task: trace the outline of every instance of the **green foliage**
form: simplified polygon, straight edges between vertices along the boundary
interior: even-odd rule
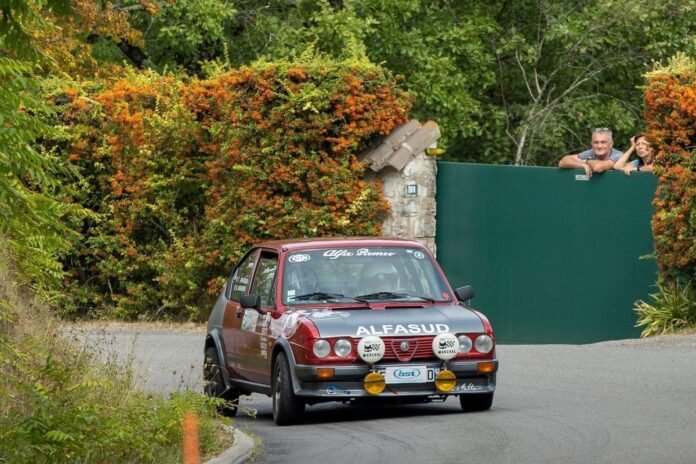
[[[696,289],[691,281],[681,285],[678,281],[669,281],[658,285],[658,292],[650,295],[651,303],[640,300],[636,302],[635,310],[638,316],[637,327],[644,327],[640,336],[644,337],[678,332],[683,329],[696,328]]]
[[[62,277],[61,265],[55,258],[68,248],[71,231],[59,221],[72,209],[55,198],[61,191],[61,186],[55,178],[61,169],[59,161],[49,152],[36,150],[33,144],[36,139],[51,133],[51,128],[40,119],[52,111],[42,100],[36,97],[39,88],[36,80],[31,77],[32,65],[21,61],[0,57],[0,137],[0,237],[4,247],[9,248],[19,260],[20,266],[26,278],[33,281],[43,291],[56,287]]]
[[[51,27],[37,12],[41,9],[62,14],[69,12],[70,0],[0,0],[0,47],[3,51],[3,56],[7,56],[6,53],[21,60],[34,60],[42,54],[34,47],[31,35],[32,30]]]
[[[203,319],[230,268],[252,242],[280,237],[336,235],[378,235],[387,206],[378,183],[362,181],[364,168],[355,155],[377,136],[383,136],[407,120],[410,103],[408,95],[398,90],[390,74],[364,60],[335,61],[307,53],[300,63],[269,62],[216,75],[209,80],[185,82],[172,75],[161,76],[152,72],[130,73],[127,78],[101,89],[59,87],[50,94],[60,114],[59,135],[45,144],[79,169],[84,178],[72,182],[73,201],[95,212],[94,217],[79,225],[85,237],[65,262],[69,277],[63,306],[68,314],[100,316],[105,314],[122,319],[151,318]]]
[[[435,119],[442,128],[442,143],[448,147],[448,157],[467,161],[548,165],[555,164],[562,154],[587,148],[592,127],[612,126],[619,148],[643,126],[641,116],[643,74],[654,61],[664,60],[679,50],[695,50],[691,26],[696,20],[696,10],[689,0],[673,0],[647,3],[641,0],[588,2],[518,0],[499,3],[399,0],[288,2],[261,0],[240,2],[233,27],[226,29],[230,64],[235,67],[251,63],[262,57],[274,60],[293,59],[309,48],[335,58],[364,55],[404,78],[402,86],[415,95],[413,115],[422,120]]]
[[[480,127],[474,118],[481,114],[479,95],[494,83],[494,61],[487,49],[487,41],[497,28],[493,16],[477,2],[453,2],[406,0],[381,0],[333,2],[325,1],[301,2],[292,5],[284,2],[246,1],[235,19],[235,26],[230,32],[230,58],[234,66],[245,65],[262,58],[272,60],[294,59],[309,49],[336,59],[344,59],[368,57],[373,63],[379,63],[397,75],[404,76],[402,86],[414,95],[414,116],[423,120],[434,119],[443,127],[443,142],[479,133]]]
[[[656,61],[664,61],[678,51],[693,52],[696,48],[692,32],[696,11],[690,0],[642,1],[547,1],[516,0],[503,2],[399,0],[330,1],[220,0],[159,2],[124,0],[115,7],[82,5],[81,16],[105,38],[112,31],[137,53],[146,55],[145,65],[159,70],[176,68],[200,76],[214,63],[223,63],[229,70],[260,61],[297,61],[308,49],[337,60],[366,58],[403,77],[401,85],[415,96],[413,117],[438,121],[443,135],[439,143],[447,148],[447,158],[478,162],[554,165],[562,154],[587,148],[592,127],[608,126],[614,129],[617,148],[624,148],[629,138],[642,128],[642,75]],[[99,39],[95,44],[70,41],[59,55],[70,65],[70,50],[90,48],[98,55],[97,72],[109,59]],[[120,14],[127,11],[132,23],[143,33],[144,44],[122,24]]]
[[[236,11],[230,2],[223,0],[200,0],[193,2],[186,0],[176,0],[162,5],[162,10],[148,21],[147,32],[145,37],[146,49],[152,62],[158,67],[167,66],[181,66],[190,71],[198,72],[201,62],[219,57],[223,51],[223,45],[226,39],[225,30],[230,27]]]
[[[4,349],[0,361],[0,369],[3,373],[2,390],[13,401],[6,401],[0,412],[0,445],[6,462],[64,463],[73,462],[110,462],[114,463],[147,462],[175,462],[180,459],[182,418],[186,412],[197,412],[201,418],[200,438],[204,452],[214,447],[216,432],[215,425],[216,403],[199,394],[188,391],[173,394],[169,399],[140,392],[133,388],[131,378],[123,366],[97,364],[75,349],[63,346],[60,359],[56,357],[57,347],[46,349],[44,340],[25,338],[14,352]]]
[[[641,115],[643,74],[653,59],[660,59],[677,50],[676,44],[665,41],[661,31],[669,30],[676,41],[682,45],[692,40],[688,24],[694,21],[695,12],[690,2],[675,0],[656,4],[647,4],[641,1],[615,2],[514,2],[496,16],[500,29],[492,41],[497,66],[496,91],[486,92],[482,99],[486,107],[481,122],[484,129],[480,135],[463,140],[460,152],[483,162],[513,162],[519,164],[552,165],[565,153],[579,152],[589,147],[589,135],[593,127],[609,126],[614,130],[616,147],[621,148],[625,141],[642,127]]]
[[[219,434],[216,410],[219,402],[190,391],[179,391],[168,398],[135,390],[131,367],[119,363],[108,352],[102,353],[107,361],[99,363],[91,353],[70,339],[53,320],[43,301],[32,299],[29,293],[18,294],[7,272],[0,272],[0,394],[3,400],[0,404],[0,461],[10,463],[133,463],[168,463],[181,461],[182,419],[186,412],[198,413],[200,421],[200,441],[202,454],[219,452],[218,438]]]
[[[652,223],[657,262],[662,278],[672,280],[677,279],[696,280],[696,175],[696,154],[694,147],[696,140],[696,61],[680,54],[676,56],[665,66],[659,67],[649,74],[645,96],[646,104],[645,116],[648,127],[647,135],[655,147],[656,157],[655,173],[658,177],[658,187],[654,201],[655,211]]]

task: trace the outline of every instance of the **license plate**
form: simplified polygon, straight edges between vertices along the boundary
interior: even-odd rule
[[[385,367],[382,371],[387,384],[410,383],[420,383],[433,382],[437,373],[439,372],[439,368],[431,368],[424,366],[398,366],[394,367]]]

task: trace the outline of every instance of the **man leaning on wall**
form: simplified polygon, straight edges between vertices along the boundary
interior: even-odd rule
[[[622,152],[613,148],[613,136],[612,131],[608,128],[597,128],[592,132],[591,148],[578,154],[573,154],[565,155],[559,162],[559,168],[580,168],[584,170],[589,179],[595,173],[600,173],[608,170],[612,170],[616,161],[621,157]]]

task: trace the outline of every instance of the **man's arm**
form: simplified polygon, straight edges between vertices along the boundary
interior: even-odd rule
[[[583,169],[588,177],[592,177],[592,170],[589,165],[587,161],[583,160],[576,154],[569,155],[564,155],[559,162],[558,166],[561,168],[578,168]]]
[[[596,160],[588,160],[587,163],[591,170],[596,173],[600,173],[606,171],[613,170],[615,162],[611,160],[602,160],[604,161]]]

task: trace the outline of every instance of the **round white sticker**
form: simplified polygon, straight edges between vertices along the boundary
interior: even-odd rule
[[[442,360],[449,360],[455,357],[457,353],[458,344],[458,340],[452,333],[441,333],[434,338],[432,344],[432,348],[435,355]]]
[[[358,344],[358,354],[364,361],[371,364],[377,362],[382,359],[385,351],[385,346],[384,342],[380,337],[371,335],[362,338]]]

